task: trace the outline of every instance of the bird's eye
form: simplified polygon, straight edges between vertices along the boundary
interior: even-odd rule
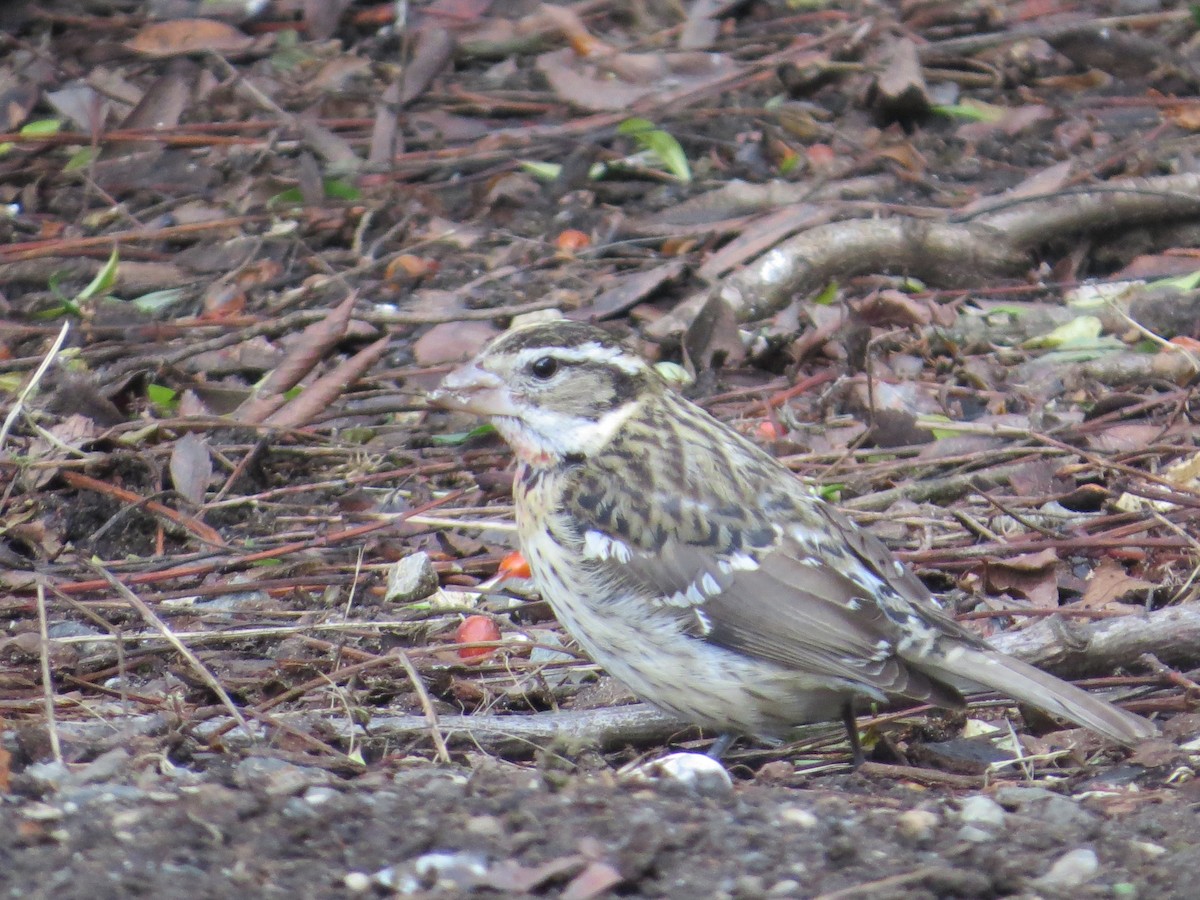
[[[540,380],[547,380],[555,375],[559,368],[559,362],[555,358],[547,356],[539,358],[532,363],[530,367],[530,371],[534,377]]]

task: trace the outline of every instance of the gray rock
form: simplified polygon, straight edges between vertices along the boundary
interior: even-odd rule
[[[281,760],[268,757],[249,757],[240,761],[235,768],[235,781],[241,786],[261,791],[272,796],[287,796],[299,793],[307,788],[326,785],[330,780],[331,776],[323,770],[312,767],[303,767]]]
[[[959,820],[965,824],[978,826],[997,827],[1003,826],[1007,815],[1002,807],[992,799],[981,795],[975,795],[962,800],[958,814]]]
[[[921,842],[929,840],[933,835],[935,830],[941,821],[940,815],[933,811],[921,809],[911,809],[900,814],[896,821],[897,828],[901,835],[915,842]]]
[[[1057,859],[1046,873],[1033,881],[1040,888],[1066,889],[1078,887],[1092,880],[1099,870],[1099,861],[1094,851],[1085,847],[1070,851]]]
[[[418,552],[398,561],[389,569],[385,594],[385,599],[390,602],[400,604],[422,600],[434,593],[439,585],[439,580],[429,556],[423,552]]]
[[[986,843],[994,840],[994,833],[990,830],[972,825],[963,825],[956,834],[957,840],[974,843]]]

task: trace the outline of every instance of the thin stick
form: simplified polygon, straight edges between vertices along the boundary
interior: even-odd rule
[[[437,713],[433,706],[422,680],[418,672],[406,653],[398,648],[392,651],[406,671],[417,695],[426,719],[429,723],[430,733],[439,762],[449,765],[452,761],[440,729]]]
[[[39,582],[37,586],[37,604],[40,638],[40,656],[45,714],[51,752],[56,763],[62,764],[63,760],[56,719],[54,695],[49,658],[50,644],[47,621],[44,585]]]
[[[33,392],[61,349],[70,328],[70,322],[66,321],[63,325],[57,337],[30,380],[22,389],[0,428],[0,447],[1,449],[13,424],[18,416],[23,411],[24,402]]]
[[[176,649],[193,668],[202,680],[217,696],[244,731],[251,743],[255,740],[253,731],[223,686],[215,676],[156,614],[152,609],[106,569],[99,565],[89,561],[88,566],[107,581],[113,589],[135,608],[146,622],[158,631],[161,636]]]

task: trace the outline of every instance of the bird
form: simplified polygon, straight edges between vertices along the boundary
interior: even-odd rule
[[[856,766],[864,760],[855,714],[864,706],[904,700],[961,709],[965,692],[991,690],[1069,720],[1119,744],[1132,745],[1157,733],[1155,724],[991,647],[948,615],[922,581],[869,532],[858,526],[770,454],[681,395],[641,356],[601,327],[567,319],[518,326],[496,337],[470,361],[449,372],[429,398],[431,405],[488,418],[515,454],[514,500],[518,539],[535,587],[568,632],[598,665],[649,704],[719,736],[710,753],[718,756],[739,736],[780,742],[798,725],[842,719]]]

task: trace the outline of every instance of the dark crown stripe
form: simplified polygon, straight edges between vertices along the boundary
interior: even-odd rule
[[[506,352],[518,352],[531,348],[560,349],[573,349],[590,343],[594,343],[606,348],[625,348],[621,342],[603,330],[591,325],[576,322],[556,321],[520,329],[501,339],[496,349]]]

